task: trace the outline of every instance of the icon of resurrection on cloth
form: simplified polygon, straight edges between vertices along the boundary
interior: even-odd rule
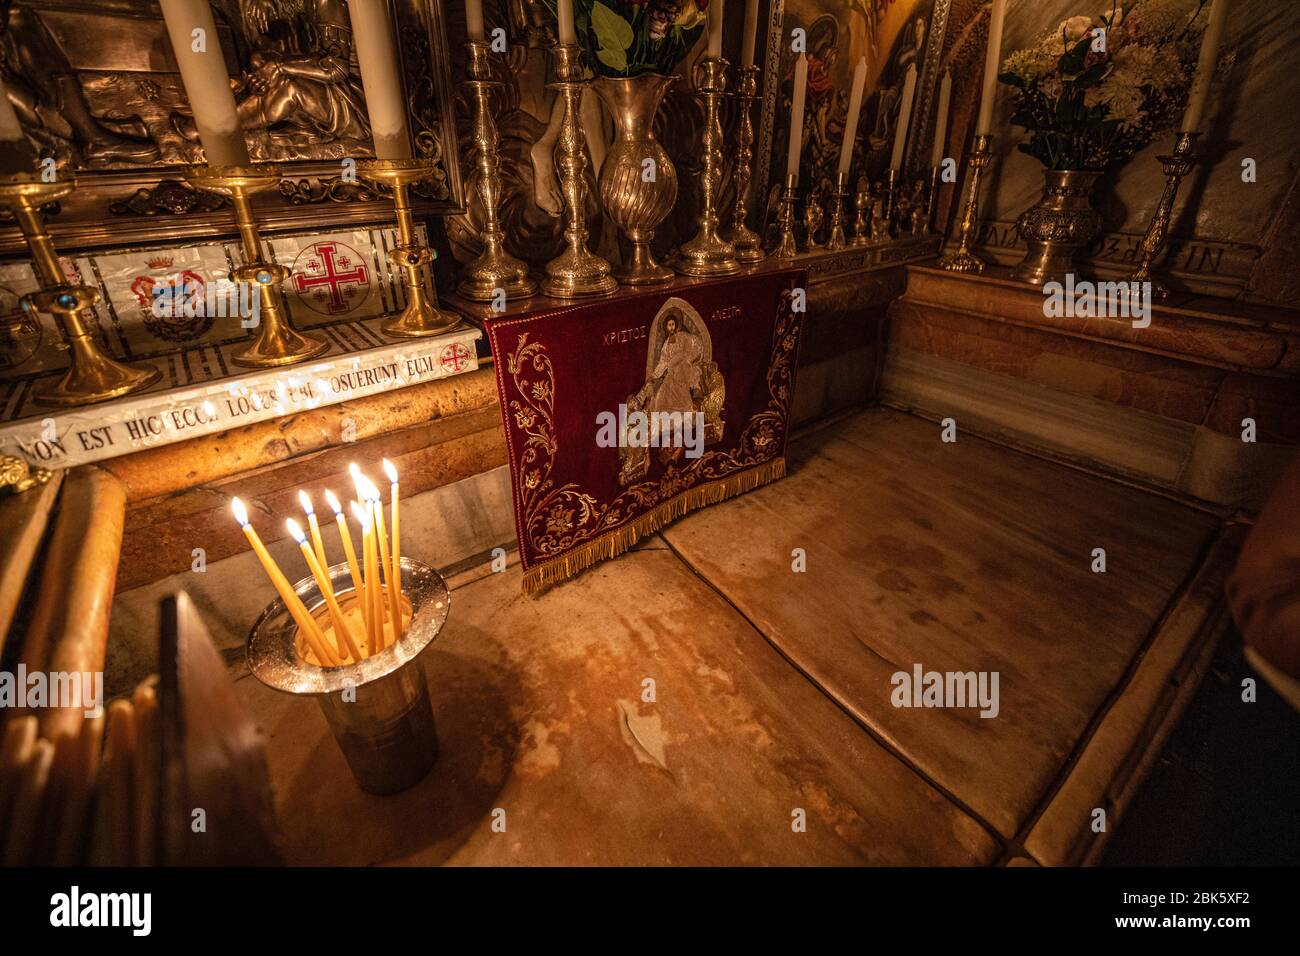
[[[712,339],[698,312],[688,303],[676,297],[668,299],[656,314],[647,341],[646,379],[639,391],[627,397],[627,426],[620,442],[620,484],[626,486],[645,477],[650,467],[650,448],[657,448],[661,462],[676,461],[684,456],[684,431],[695,427],[702,413],[705,446],[720,441],[724,430],[722,415],[726,384],[712,356]],[[632,435],[639,425],[648,435]]]

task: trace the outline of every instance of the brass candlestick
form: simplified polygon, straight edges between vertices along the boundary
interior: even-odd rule
[[[940,182],[941,169],[938,165],[931,169],[930,183],[926,211],[927,230],[931,233],[935,232],[934,227],[934,217],[937,205],[937,193]]]
[[[70,366],[57,380],[36,384],[33,397],[40,405],[69,406],[103,401],[145,388],[160,377],[159,369],[150,366],[134,366],[119,362],[107,356],[92,335],[92,325],[82,314],[100,299],[98,291],[82,284],[71,284],[63,273],[53,241],[40,214],[41,207],[71,193],[77,184],[71,180],[47,183],[32,175],[17,173],[0,178],[0,204],[11,211],[27,243],[40,291],[22,296],[22,308],[51,313],[66,340],[70,356]]]
[[[794,228],[795,216],[794,212],[797,183],[797,174],[791,173],[787,175],[785,188],[782,193],[777,222],[780,231],[778,244],[772,255],[780,258],[793,258],[798,254]]]
[[[968,161],[970,172],[970,182],[960,225],[960,238],[958,248],[955,252],[940,258],[938,266],[950,271],[978,274],[984,272],[985,264],[971,249],[978,230],[978,207],[979,189],[983,171],[991,161],[990,143],[992,138],[987,135],[976,135]]]
[[[830,203],[831,208],[830,212],[829,229],[825,248],[829,251],[838,251],[844,249],[847,245],[845,233],[843,226],[843,206],[848,196],[847,185],[848,176],[846,172],[837,172],[835,184]]]
[[[674,267],[680,274],[691,276],[720,276],[734,274],[740,270],[733,245],[718,234],[719,219],[716,208],[717,194],[721,182],[722,162],[722,133],[719,110],[725,87],[727,61],[719,57],[705,56],[697,65],[696,91],[704,100],[705,114],[702,142],[703,166],[701,175],[702,203],[697,234],[680,248]]]
[[[766,257],[761,248],[760,236],[746,226],[747,210],[747,195],[751,177],[752,145],[754,136],[750,113],[753,104],[757,97],[757,80],[759,68],[755,66],[741,67],[737,88],[737,93],[740,115],[735,177],[736,183],[736,199],[732,226],[727,237],[733,246],[735,258],[742,263],[753,263],[761,261]]]
[[[258,324],[252,342],[232,357],[234,364],[247,367],[276,367],[308,359],[320,354],[328,349],[328,340],[315,335],[300,333],[292,328],[281,288],[290,271],[284,266],[266,261],[250,198],[253,193],[278,186],[280,176],[272,164],[241,166],[193,166],[187,171],[186,178],[195,188],[228,196],[231,200],[241,241],[243,264],[231,272],[234,282],[254,284],[259,292]]]
[[[855,214],[853,237],[850,244],[854,246],[866,245],[869,241],[870,219],[870,212],[872,200],[869,188],[860,188],[856,193],[854,198]]]
[[[1168,287],[1151,273],[1153,263],[1164,247],[1172,217],[1173,207],[1182,179],[1190,173],[1196,162],[1194,148],[1199,131],[1181,131],[1178,136],[1173,154],[1158,155],[1167,181],[1159,203],[1138,250],[1139,266],[1128,278],[1134,282],[1151,282],[1152,295],[1163,300],[1169,293]]]
[[[483,245],[483,252],[466,267],[457,291],[467,298],[482,301],[492,300],[499,290],[503,290],[507,298],[528,298],[536,293],[537,285],[528,275],[527,265],[504,249],[504,233],[500,225],[498,210],[500,188],[499,165],[499,137],[491,109],[491,94],[502,83],[492,80],[489,62],[490,46],[486,40],[468,40],[468,84],[475,93],[475,117],[473,135],[479,171],[478,187],[483,206],[483,223],[480,234]]]
[[[554,47],[556,81],[548,85],[558,91],[562,106],[562,123],[556,148],[561,188],[564,204],[566,250],[546,264],[542,292],[553,297],[568,298],[611,294],[618,285],[611,273],[610,263],[587,249],[588,232],[585,221],[587,188],[585,178],[586,165],[585,138],[579,118],[580,102],[585,83],[580,47],[576,44],[560,44]]]
[[[427,267],[436,258],[433,250],[419,241],[409,200],[410,187],[428,176],[432,163],[426,159],[377,159],[358,162],[357,171],[363,179],[390,187],[392,192],[398,229],[398,243],[387,255],[391,264],[402,271],[408,304],[402,312],[385,320],[380,329],[388,335],[401,338],[414,338],[446,333],[461,324],[461,316],[457,313],[440,308],[431,276],[426,279]]]
[[[899,174],[898,170],[891,168],[886,171],[886,178],[884,182],[884,220],[886,232],[892,235],[893,220],[896,210],[896,196]]]

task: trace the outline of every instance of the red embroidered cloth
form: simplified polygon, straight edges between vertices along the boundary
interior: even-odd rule
[[[681,514],[782,477],[802,309],[793,290],[806,288],[806,274],[800,270],[766,272],[487,322],[508,447],[518,541],[526,591],[533,593],[620,552]]]

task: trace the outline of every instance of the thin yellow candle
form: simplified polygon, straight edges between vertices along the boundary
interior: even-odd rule
[[[367,610],[366,617],[369,650],[372,655],[380,650],[380,629],[382,622],[375,621],[375,583],[376,577],[373,553],[373,523],[368,509],[357,502],[352,502],[354,516],[362,529],[362,560],[364,568],[362,599]]]
[[[338,499],[331,490],[326,490],[325,495],[327,502],[334,513],[346,559],[348,563],[353,584],[354,598],[368,627],[368,610],[363,599],[363,580],[346,519]]]
[[[328,568],[329,564],[327,560],[317,518],[315,516],[313,504],[310,497],[304,490],[299,490],[299,497],[300,504],[308,520],[312,543],[317,559],[323,568]]]
[[[353,660],[360,661],[362,656],[353,640],[344,615],[339,606],[327,573],[308,544],[304,533],[296,521],[291,518],[285,522],[290,534],[298,544],[310,571],[320,589],[327,606],[333,625],[336,646],[340,660],[346,660],[345,654],[350,654]]]
[[[391,557],[388,537],[381,498],[376,486],[368,481],[369,500],[375,516],[376,532],[380,554],[380,561],[387,584],[387,605],[393,624],[393,635],[396,640],[400,619],[400,606],[397,602],[397,590],[393,582]]]
[[[386,458],[382,460],[383,468],[390,482],[391,553],[392,572],[389,585],[395,590],[394,604],[398,611],[394,627],[395,637],[400,637],[403,630],[403,623],[400,611],[402,604],[399,493],[399,484],[397,471],[394,465]]]
[[[332,665],[337,662],[329,650],[321,630],[293,589],[249,522],[246,509],[242,501],[237,497],[232,500],[232,511],[270,580],[286,607],[322,664]]]

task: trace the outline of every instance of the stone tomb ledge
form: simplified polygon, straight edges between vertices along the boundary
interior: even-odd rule
[[[1300,318],[1296,313],[1244,303],[1180,296],[1154,308],[1149,328],[1133,328],[1130,318],[1046,317],[1042,289],[1012,280],[1007,269],[992,269],[983,276],[958,275],[930,265],[910,265],[907,292],[891,305],[882,393],[887,402],[933,418],[954,417],[960,425],[1017,446],[1131,478],[1229,508],[1257,509],[1300,438]],[[1249,417],[1255,421],[1256,442],[1242,442],[1242,421]]]

